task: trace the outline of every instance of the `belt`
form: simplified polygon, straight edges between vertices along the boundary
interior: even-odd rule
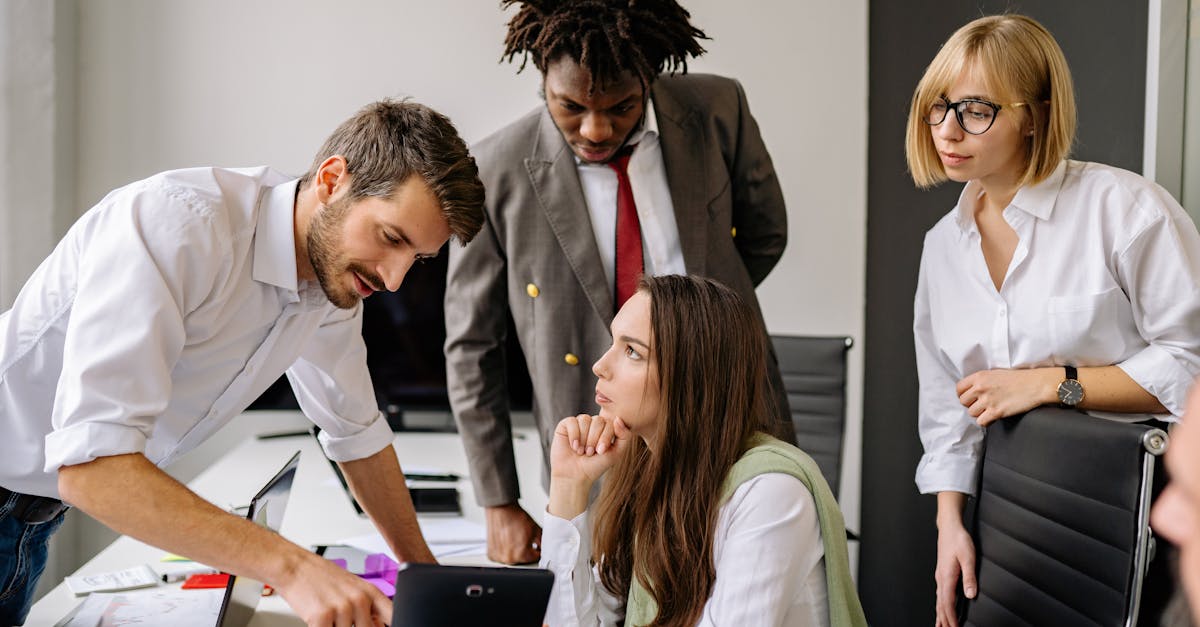
[[[16,496],[16,501],[12,510],[13,517],[19,521],[28,524],[39,524],[49,522],[71,507],[57,499],[14,492],[0,486],[0,502],[7,502],[11,496]]]

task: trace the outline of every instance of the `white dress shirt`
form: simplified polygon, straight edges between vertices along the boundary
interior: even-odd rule
[[[817,627],[829,624],[823,549],[815,505],[810,492],[800,480],[784,473],[761,474],[740,485],[719,512],[714,539],[713,552],[716,579],[698,626],[766,625],[794,627]],[[591,525],[587,511],[570,521],[546,514],[543,521],[541,567],[551,570],[556,577],[545,621],[550,627],[605,626],[617,625],[624,616],[624,598],[613,597],[600,582],[598,569],[591,565]]]
[[[687,273],[661,148],[656,117],[651,99],[647,99],[643,125],[631,134],[626,144],[635,144],[627,168],[639,220],[643,244],[644,274],[650,276]],[[609,164],[591,164],[576,158],[577,167],[594,234],[610,289],[615,290],[616,223],[618,186],[617,174]]]
[[[983,432],[956,397],[956,382],[976,371],[1073,365],[1079,367],[1116,365],[1171,412],[1158,418],[1175,421],[1182,413],[1189,387],[1200,370],[1200,236],[1188,215],[1163,188],[1133,173],[1100,164],[1064,160],[1046,181],[1020,189],[1002,215],[1019,239],[1001,289],[997,291],[988,273],[974,216],[982,189],[974,180],[965,186],[957,206],[926,234],[915,301],[914,333],[919,380],[919,431],[925,450],[915,475],[921,493],[952,491],[973,494]],[[1150,416],[1089,412],[1094,415],[1140,421]]]
[[[21,290],[12,309],[0,315],[0,459],[0,486],[19,492],[57,497],[57,469],[106,456],[140,452],[161,468],[199,444],[245,408],[286,370],[305,415],[322,428],[323,445],[331,458],[345,460],[370,456],[391,442],[392,435],[375,404],[361,337],[361,307],[342,311],[331,304],[316,281],[298,282],[293,227],[296,180],[265,168],[235,170],[200,168],[162,173],[111,192],[76,223]]]

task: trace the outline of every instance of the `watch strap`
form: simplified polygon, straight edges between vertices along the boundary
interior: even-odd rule
[[[1077,380],[1078,376],[1077,368],[1068,364],[1067,366],[1064,366],[1065,372],[1065,379],[1070,380]]]

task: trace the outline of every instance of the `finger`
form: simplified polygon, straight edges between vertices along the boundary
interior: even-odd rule
[[[579,448],[580,432],[578,417],[565,419],[561,424],[565,429],[567,441],[574,452],[578,453]]]
[[[962,396],[973,384],[974,375],[971,375],[960,380],[956,384],[956,394]]]
[[[618,441],[624,441],[630,439],[632,433],[630,429],[622,419],[618,417],[613,422],[614,430],[614,434]]]
[[[608,451],[612,448],[614,437],[614,428],[613,421],[604,421],[604,427],[600,434],[597,444],[597,452],[602,454]]]
[[[987,408],[987,405],[981,401],[977,401],[972,404],[968,406],[968,413],[973,417],[977,418],[981,416]]]
[[[579,414],[576,418],[579,430],[579,440],[576,452],[579,454],[585,454],[586,450],[586,444],[585,439],[589,433],[592,420],[591,416],[587,414]]]
[[[596,452],[596,448],[601,441],[601,437],[606,427],[608,421],[598,417],[593,417],[590,424],[590,428],[587,437],[586,453],[590,455]]]
[[[391,624],[393,617],[392,612],[393,606],[391,600],[381,594],[373,600],[373,612],[375,620],[375,624],[380,627],[385,627]]]
[[[964,594],[967,598],[972,599],[976,597],[977,591],[977,584],[975,572],[975,557],[973,549],[965,552],[959,559],[962,575]]]

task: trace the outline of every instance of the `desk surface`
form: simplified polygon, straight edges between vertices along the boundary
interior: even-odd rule
[[[217,461],[188,485],[197,494],[224,509],[245,504],[296,450],[302,450],[301,460],[280,534],[303,547],[334,543],[341,539],[375,531],[369,519],[357,515],[314,438],[305,436],[245,441]],[[476,505],[463,448],[457,433],[398,433],[394,445],[403,465],[442,468],[465,477],[458,484],[464,518],[483,524],[484,511]],[[519,476],[524,494],[520,504],[536,517],[545,509],[547,498],[541,487],[541,448],[533,429],[515,428],[514,443]],[[156,565],[165,552],[124,535],[74,573],[87,574],[124,569],[142,563]],[[26,625],[53,625],[81,601],[62,582],[34,605]],[[254,627],[303,625],[279,595],[263,598],[251,623]],[[255,412],[253,419],[263,427],[256,432],[265,433],[308,427],[309,423],[297,412]],[[483,555],[446,558],[448,564],[490,564]]]

